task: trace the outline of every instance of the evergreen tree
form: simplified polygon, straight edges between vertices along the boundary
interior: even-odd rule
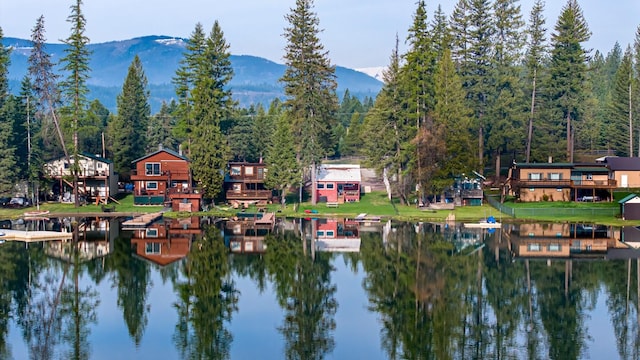
[[[229,46],[226,42],[223,32],[216,20],[211,31],[205,42],[205,48],[202,54],[197,58],[197,67],[194,72],[196,76],[192,93],[193,99],[193,118],[194,122],[190,157],[194,178],[200,185],[206,198],[215,198],[223,189],[224,174],[230,154],[230,150],[221,130],[221,121],[230,118],[235,105],[232,99],[232,92],[226,88],[233,76],[233,70],[230,59]]]
[[[146,154],[147,132],[150,113],[148,82],[139,58],[136,54],[128,69],[128,73],[122,88],[122,92],[117,96],[117,114],[112,120],[109,127],[109,133],[113,154],[114,169],[124,181],[128,181],[131,174],[131,165],[134,160]]]
[[[469,30],[469,47],[470,61],[463,65],[463,81],[467,93],[466,97],[474,113],[474,127],[477,131],[478,145],[479,172],[483,174],[485,161],[485,148],[486,136],[490,122],[487,118],[489,109],[495,96],[495,82],[494,65],[492,61],[492,43],[495,26],[488,0],[471,0],[469,16],[471,25]]]
[[[452,60],[450,51],[446,48],[439,65],[435,80],[436,90],[436,105],[434,113],[434,122],[441,131],[443,143],[444,156],[439,163],[439,168],[434,170],[432,182],[433,190],[441,190],[452,183],[453,178],[465,173],[469,173],[477,167],[476,158],[471,150],[473,149],[472,135],[470,131],[471,115],[472,113],[464,101],[464,91],[461,80],[455,70],[455,65]]]
[[[104,148],[103,140],[105,131],[107,127],[110,111],[98,100],[96,99],[91,101],[87,110],[86,119],[86,124],[83,128],[81,139],[81,147],[86,153],[93,154],[99,154],[102,156]]]
[[[359,155],[361,151],[362,139],[361,140],[362,128],[363,117],[359,112],[354,112],[351,117],[351,121],[348,127],[345,135],[343,144],[340,151],[342,155],[347,156],[355,156]]]
[[[249,109],[242,110],[232,119],[233,125],[229,130],[228,139],[231,153],[234,161],[241,161],[254,162],[258,159],[254,158],[253,143],[254,136],[253,131],[255,124],[255,110],[252,105]]]
[[[65,56],[61,58],[62,70],[68,74],[65,80],[60,84],[62,93],[65,99],[65,105],[61,110],[63,122],[61,127],[70,131],[72,142],[72,152],[74,160],[71,164],[71,170],[74,178],[73,187],[75,206],[79,206],[78,189],[78,179],[79,165],[77,161],[77,156],[80,151],[79,146],[79,135],[84,129],[86,118],[86,111],[88,103],[87,96],[89,90],[86,83],[90,72],[89,62],[91,53],[87,47],[90,39],[84,35],[86,22],[81,10],[82,0],[76,0],[75,4],[71,6],[71,15],[66,19],[71,25],[71,35],[63,43],[68,46],[64,50]]]
[[[294,145],[294,141],[290,123],[284,114],[281,114],[276,121],[276,127],[273,138],[266,155],[267,173],[265,180],[265,184],[267,187],[279,190],[282,204],[284,206],[288,188],[301,183],[301,170],[296,160]]]
[[[28,60],[28,72],[31,79],[35,97],[33,103],[36,110],[36,119],[41,125],[41,137],[43,141],[43,150],[53,158],[61,155],[65,155],[67,162],[71,162],[66,148],[56,112],[56,108],[59,104],[60,96],[57,85],[58,75],[53,72],[53,64],[51,60],[51,56],[46,50],[46,41],[44,21],[44,16],[39,16],[31,34],[32,47]]]
[[[429,33],[429,25],[427,21],[427,14],[425,1],[420,0],[413,17],[413,23],[409,31],[407,41],[410,47],[409,51],[404,55],[405,63],[401,70],[402,78],[401,84],[405,87],[404,92],[406,96],[405,116],[416,126],[411,130],[410,138],[427,134],[431,135],[435,133],[432,122],[428,120],[434,107],[434,79],[437,55],[433,49],[432,40]],[[415,153],[407,156],[415,161],[409,162],[410,167],[409,171],[415,174],[414,178],[418,181],[418,189],[424,189],[423,182],[426,177],[422,174],[423,168],[423,157]],[[402,147],[412,152],[421,144],[421,140],[415,140]],[[427,127],[426,131],[419,131],[423,127]]]
[[[408,193],[411,189],[411,183],[407,177],[408,162],[411,160],[403,150],[414,137],[408,129],[415,131],[415,127],[406,117],[403,109],[404,99],[402,88],[400,84],[400,58],[398,52],[398,40],[391,56],[390,63],[383,73],[384,85],[377,97],[374,105],[365,118],[363,137],[363,149],[368,160],[366,165],[375,169],[378,174],[382,174],[387,185],[387,193],[390,200],[393,193],[399,194],[401,200],[404,204],[408,204]]]
[[[17,112],[16,107],[17,102],[14,97],[9,95],[8,76],[8,70],[10,63],[10,49],[4,46],[2,42],[3,38],[3,32],[0,27],[0,169],[3,175],[0,179],[0,194],[5,195],[11,195],[11,192],[14,188],[17,179],[16,168],[16,162],[14,142],[14,118]]]
[[[190,147],[194,123],[193,104],[193,96],[192,92],[196,81],[197,76],[196,72],[206,47],[206,35],[204,30],[202,24],[198,23],[191,35],[187,44],[184,58],[180,60],[180,65],[173,80],[178,101],[178,105],[176,110],[177,122],[174,130],[174,136],[181,142],[188,153],[190,153]]]
[[[282,108],[278,105],[275,106],[280,109],[280,112],[272,114],[266,112],[263,106],[258,104],[252,131],[253,137],[253,147],[255,152],[254,156],[257,156],[258,162],[266,157],[268,150],[272,143],[272,138],[276,120],[282,112]],[[278,103],[279,105],[279,100],[276,98],[272,103],[272,105]],[[269,111],[271,111],[270,107]]]
[[[638,135],[637,141],[638,145],[637,153],[640,157],[640,24],[636,31],[633,47],[633,64],[634,64],[632,96],[633,102],[634,105],[632,109],[634,122],[636,125],[636,131]]]
[[[621,156],[633,156],[633,116],[632,108],[633,104],[632,93],[633,68],[631,47],[629,46],[625,52],[620,65],[615,75],[610,105],[611,111],[610,116],[611,116],[607,132],[610,142],[611,148],[617,150],[617,154]]]
[[[16,149],[14,146],[14,121],[18,113],[18,100],[12,95],[8,97],[6,92],[0,96],[3,105],[0,108],[0,170],[3,174],[0,178],[0,194],[4,196],[12,196],[16,189],[16,185],[18,178],[17,168]],[[6,77],[7,72],[0,72],[0,78]],[[4,47],[0,45],[0,52],[7,51]],[[0,63],[0,69],[4,66]]]
[[[523,40],[522,36],[524,24],[520,10],[520,6],[516,4],[516,0],[496,0],[494,4],[495,27],[494,44],[495,80],[495,97],[492,101],[489,113],[491,120],[487,125],[487,150],[496,156],[495,182],[500,180],[501,154],[524,153],[525,134],[522,130],[525,126],[524,94],[522,90],[519,74],[522,57]]]
[[[296,144],[296,152],[303,168],[311,167],[312,184],[315,178],[315,165],[319,163],[323,157],[331,155],[335,148],[336,140],[333,135],[332,130],[337,123],[336,114],[338,107],[336,92],[337,85],[334,66],[330,64],[328,55],[319,39],[319,20],[313,10],[313,0],[296,0],[296,7],[285,17],[289,25],[285,29],[284,37],[287,41],[284,58],[286,67],[285,72],[280,80],[284,83],[284,87],[286,98],[287,117],[292,121],[292,127]],[[312,191],[312,204],[316,202],[315,191]]]
[[[531,147],[533,134],[534,122],[536,117],[537,103],[540,101],[538,96],[539,88],[538,83],[547,53],[546,34],[544,11],[544,4],[543,0],[536,0],[530,14],[529,26],[527,30],[527,48],[525,60],[526,74],[527,83],[530,87],[531,100],[527,134],[525,161],[529,164],[531,156]]]
[[[179,143],[172,134],[176,121],[174,114],[177,106],[175,100],[168,104],[163,101],[159,112],[156,114],[150,117],[147,133],[147,145],[146,152],[148,153],[161,146],[164,148],[176,151],[180,150],[180,144]]]
[[[566,158],[567,162],[573,162],[574,146],[573,136],[575,128],[573,122],[579,119],[581,105],[584,100],[583,91],[587,68],[588,52],[580,44],[589,40],[590,34],[589,29],[577,0],[568,0],[555,26],[555,30],[551,37],[552,46],[551,55],[550,74],[547,87],[550,104],[555,113],[555,121],[559,124],[561,118],[565,128]]]
[[[431,24],[430,32],[431,34],[433,51],[437,54],[437,59],[441,59],[445,49],[451,49],[451,36],[449,32],[448,26],[449,26],[446,16],[442,10],[441,5],[439,4],[434,14],[434,18]]]

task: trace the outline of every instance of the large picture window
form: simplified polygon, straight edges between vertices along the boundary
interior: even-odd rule
[[[146,246],[145,253],[148,254],[160,254],[161,244],[159,243],[147,243]]]
[[[150,182],[146,182],[146,189],[151,190],[157,190],[158,188],[158,183],[155,181],[148,181]]]

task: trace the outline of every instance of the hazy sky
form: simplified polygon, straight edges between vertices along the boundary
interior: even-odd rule
[[[295,0],[98,0],[84,0],[82,10],[87,22],[85,33],[93,44],[149,35],[163,35],[188,38],[199,21],[208,34],[215,20],[219,22],[233,55],[255,55],[281,63],[286,42],[282,35],[287,22],[284,17],[295,4]],[[416,7],[416,0],[315,0],[315,11],[320,19],[321,40],[333,64],[353,68],[383,66],[388,64],[397,33],[401,42],[401,53],[405,50],[404,42]],[[633,42],[640,20],[640,0],[578,0],[593,36],[586,46],[607,54],[618,40],[623,49]],[[0,23],[5,37],[15,37],[29,39],[37,18],[44,14],[47,42],[59,42],[69,36],[71,27],[67,20],[73,0],[0,0]],[[551,33],[566,0],[546,0],[546,13],[547,27]],[[439,3],[448,17],[457,0],[427,0],[427,9],[430,21]],[[521,0],[523,18],[528,21],[533,0]]]

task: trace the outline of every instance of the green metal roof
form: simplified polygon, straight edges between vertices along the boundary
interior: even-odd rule
[[[638,195],[634,194],[629,194],[629,195],[622,199],[617,202],[620,204],[621,204],[625,203],[630,200],[636,197],[638,197]]]

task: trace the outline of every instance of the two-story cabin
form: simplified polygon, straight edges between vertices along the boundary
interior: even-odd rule
[[[236,208],[241,207],[246,207],[252,204],[266,204],[272,201],[272,191],[265,187],[266,167],[265,163],[230,162],[228,171],[225,175],[224,185],[226,198],[227,202]]]
[[[92,201],[97,198],[103,203],[107,203],[109,198],[115,196],[118,192],[118,176],[114,172],[113,162],[99,156],[86,153],[79,153],[77,157],[78,181],[78,194],[83,197],[88,201]],[[61,202],[74,202],[73,195],[73,175],[72,171],[75,163],[75,157],[71,156],[70,163],[64,156],[46,162],[44,166],[44,174],[50,179],[54,180],[53,191],[54,195],[58,195]]]
[[[275,213],[258,213],[252,214],[238,213],[237,215],[225,222],[224,233],[224,238],[225,244],[232,253],[263,253],[267,250],[266,237],[273,231],[275,224]]]
[[[134,184],[134,205],[167,205],[171,205],[172,210],[192,212],[200,210],[202,195],[194,185],[190,167],[190,161],[183,155],[167,149],[160,149],[143,157],[133,161],[134,170],[131,175],[131,180]]]
[[[323,164],[319,167],[316,179],[316,194],[319,202],[325,202],[328,204],[341,204],[347,202],[357,202],[360,200],[361,182],[361,177],[360,166],[356,164]]]
[[[589,201],[612,200],[611,192],[616,188],[617,181],[609,178],[609,170],[601,163],[576,164],[572,163],[514,163],[510,173],[510,180],[511,192],[522,202],[537,201]]]

